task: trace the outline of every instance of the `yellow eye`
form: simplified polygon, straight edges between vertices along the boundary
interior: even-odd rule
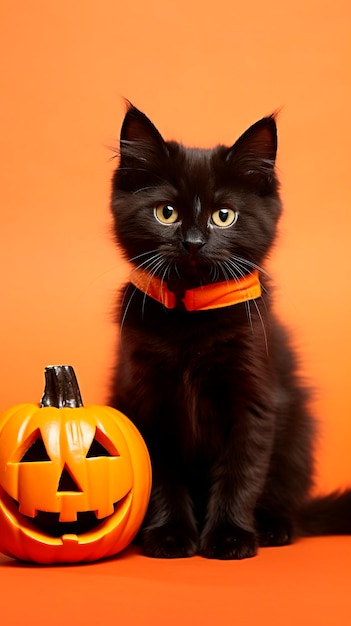
[[[176,209],[171,205],[166,203],[158,204],[154,209],[154,214],[157,220],[163,224],[172,224],[176,222],[178,218],[178,213]]]
[[[232,226],[237,220],[238,216],[238,212],[228,208],[223,207],[213,212],[212,216],[212,220],[213,224],[217,226],[222,228],[226,228]]]

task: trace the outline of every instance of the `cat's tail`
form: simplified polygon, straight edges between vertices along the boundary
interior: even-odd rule
[[[314,498],[305,504],[300,511],[298,522],[298,535],[303,536],[340,535],[351,535],[351,488],[343,492],[336,491],[328,495]]]

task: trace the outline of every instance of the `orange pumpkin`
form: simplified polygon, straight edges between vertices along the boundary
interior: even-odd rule
[[[53,366],[45,369],[46,385],[41,404],[20,404],[6,411],[0,418],[0,551],[16,558],[42,563],[90,561],[114,555],[128,545],[139,529],[147,508],[151,486],[151,466],[146,446],[139,432],[129,419],[113,408],[102,406],[83,406],[74,371],[70,366]]]

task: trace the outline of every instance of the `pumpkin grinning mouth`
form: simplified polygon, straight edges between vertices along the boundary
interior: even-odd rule
[[[54,513],[39,511],[32,522],[37,529],[52,537],[59,537],[66,534],[72,534],[79,535],[94,530],[103,522],[108,518],[98,519],[94,511],[78,512],[77,515],[77,520],[70,522],[59,522],[59,513]],[[114,506],[114,513],[118,504],[117,502]]]
[[[78,536],[96,529],[114,515],[123,505],[130,494],[129,491],[123,498],[114,504],[114,512],[109,516],[102,518],[97,518],[95,511],[77,512],[77,518],[75,521],[63,522],[59,521],[60,513],[42,511],[38,510],[35,517],[30,517],[19,512],[17,513],[27,520],[33,528],[52,538],[58,538],[68,534],[76,535]],[[19,502],[7,494],[9,498],[18,510],[20,505]]]

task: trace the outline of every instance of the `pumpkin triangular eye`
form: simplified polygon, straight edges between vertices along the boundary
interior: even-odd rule
[[[20,460],[21,463],[28,462],[43,462],[51,460],[46,450],[45,445],[41,436],[40,432],[38,430],[36,439],[32,442]]]
[[[97,429],[94,438],[87,453],[86,458],[105,457],[111,457],[120,456],[117,450],[113,444],[104,433],[103,433]]]

